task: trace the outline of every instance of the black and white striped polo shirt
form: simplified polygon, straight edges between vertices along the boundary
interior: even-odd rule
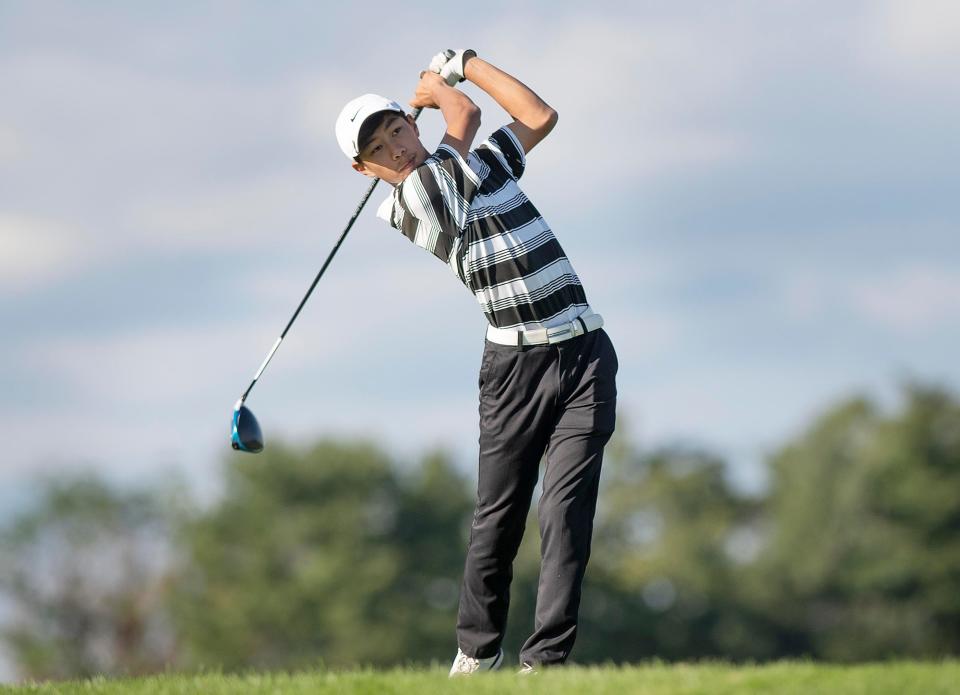
[[[402,232],[409,240],[445,261],[476,298],[492,326],[518,330],[535,330],[572,322],[589,307],[581,282],[546,222],[516,183],[525,169],[525,153],[512,132],[504,126],[471,152],[466,162],[453,148],[442,145],[402,182],[379,208],[377,215]]]

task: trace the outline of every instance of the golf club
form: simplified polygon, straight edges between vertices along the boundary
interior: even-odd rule
[[[232,446],[235,450],[258,454],[264,447],[264,440],[261,428],[255,416],[245,405],[245,401],[283,340],[346,237],[380,180],[376,177],[370,185],[361,199],[356,209],[336,243],[323,264],[296,310],[260,366],[250,384],[235,405],[232,422]],[[415,108],[411,115],[415,121],[423,109]]]

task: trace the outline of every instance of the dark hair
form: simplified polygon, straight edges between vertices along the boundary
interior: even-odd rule
[[[393,116],[403,117],[403,114],[396,111],[388,110],[384,110],[373,114],[364,121],[359,131],[357,143],[358,147],[358,153],[362,151],[367,146],[375,131],[389,118]],[[358,162],[360,162],[359,154],[354,159]]]

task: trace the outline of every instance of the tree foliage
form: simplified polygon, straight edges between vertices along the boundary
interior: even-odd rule
[[[803,435],[776,454],[771,461],[772,483],[767,506],[770,539],[752,577],[758,603],[778,625],[784,641],[779,650],[841,660],[873,659],[894,656],[936,656],[960,653],[960,405],[942,390],[914,385],[905,389],[903,410],[888,416],[864,398],[851,399],[826,413]]]
[[[464,483],[442,455],[430,455],[415,470],[403,475],[381,450],[371,445],[324,441],[305,453],[276,445],[262,457],[234,458],[227,470],[226,492],[220,504],[184,525],[181,540],[186,567],[174,601],[185,660],[192,666],[218,666],[226,669],[313,666],[320,660],[332,667],[358,663],[381,665],[432,658],[448,643],[454,621],[459,559],[464,547],[463,522],[470,506]]]
[[[15,612],[0,634],[25,677],[45,678],[213,667],[228,670],[446,661],[455,649],[456,608],[474,494],[473,482],[441,453],[429,453],[414,463],[398,462],[370,442],[324,439],[308,449],[274,445],[260,457],[232,455],[225,465],[223,494],[212,506],[170,505],[170,490],[120,491],[95,478],[48,482],[34,509],[10,523],[0,534],[0,589]],[[715,657],[756,660],[804,656],[850,661],[902,656],[929,657],[960,654],[960,403],[944,390],[916,385],[905,387],[901,407],[890,413],[865,398],[851,398],[830,409],[768,459],[770,487],[762,497],[744,497],[729,484],[725,463],[707,451],[680,446],[638,452],[623,435],[608,447],[575,653],[576,662]],[[532,628],[539,564],[535,508],[515,568],[506,648],[515,654]]]
[[[171,579],[170,516],[165,493],[121,492],[88,475],[71,479],[46,481],[35,508],[19,517],[0,533],[0,589],[13,607],[13,617],[3,628],[2,639],[23,676],[35,679],[50,679],[93,675],[98,673],[137,674],[160,670],[172,659],[173,631],[163,606]]]

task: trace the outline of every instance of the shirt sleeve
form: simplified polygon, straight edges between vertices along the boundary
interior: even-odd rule
[[[390,222],[414,243],[447,262],[458,238],[466,225],[469,208],[480,187],[482,179],[453,148],[441,144],[437,151],[407,177],[397,188],[394,195],[394,204]]]
[[[476,149],[477,154],[491,165],[499,165],[507,175],[516,180],[521,177],[525,169],[525,153],[521,144],[514,134],[508,127],[504,126],[495,132]]]

